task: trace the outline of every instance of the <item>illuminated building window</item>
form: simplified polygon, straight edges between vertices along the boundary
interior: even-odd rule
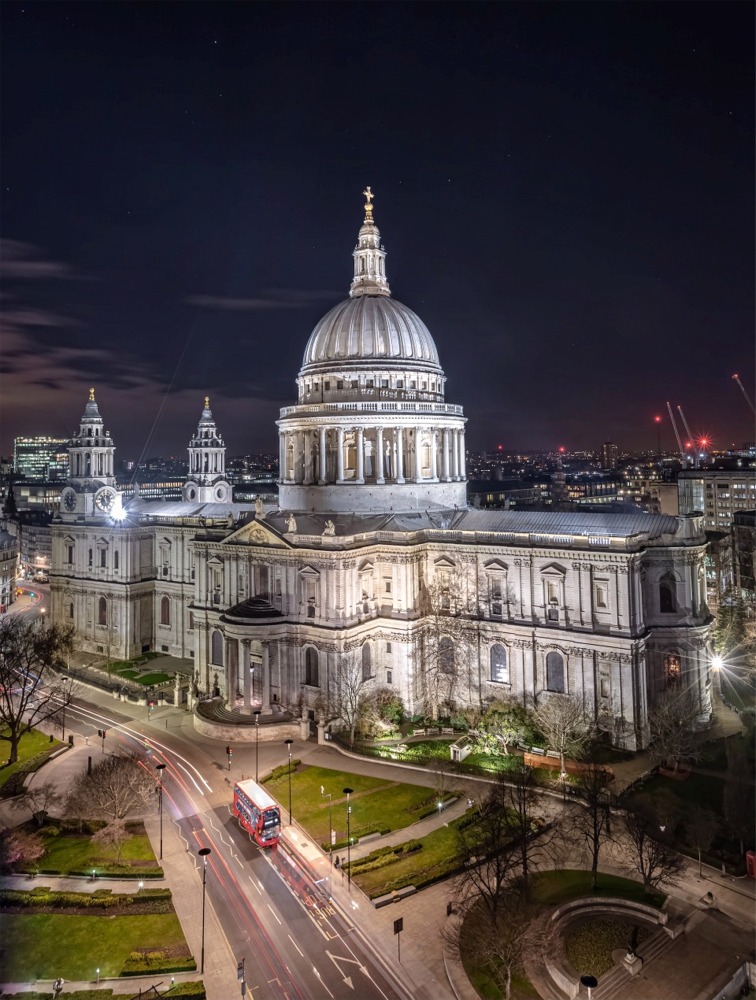
[[[675,687],[679,685],[681,681],[681,660],[679,654],[675,653],[669,653],[664,656],[664,674],[665,684],[667,688]]]

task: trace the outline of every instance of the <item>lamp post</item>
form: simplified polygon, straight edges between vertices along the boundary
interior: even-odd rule
[[[328,797],[329,801],[329,856],[332,867],[333,865],[333,836],[332,813],[332,793],[326,793],[323,786],[321,786],[321,797]]]
[[[204,973],[205,936],[205,915],[206,883],[207,857],[212,853],[210,848],[203,848],[198,851],[198,856],[203,860],[202,895],[202,912],[201,935],[201,965],[200,974]]]
[[[292,825],[292,798],[291,775],[292,752],[291,748],[293,741],[291,738],[285,740],[288,750],[288,779],[289,801],[289,824]]]
[[[350,796],[353,792],[353,788],[345,787],[343,791],[347,798],[347,855],[348,883],[351,888],[351,838],[350,821],[351,815]]]
[[[159,776],[158,792],[158,800],[159,822],[160,829],[159,852],[159,858],[162,862],[163,856],[163,772],[167,764],[161,763],[155,766]]]
[[[259,783],[259,722],[260,710],[255,710],[253,713],[255,717],[255,781]]]

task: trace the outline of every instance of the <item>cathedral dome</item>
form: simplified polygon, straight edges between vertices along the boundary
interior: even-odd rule
[[[367,362],[381,365],[419,366],[425,370],[431,368],[441,372],[436,346],[428,329],[419,317],[409,308],[387,295],[360,294],[339,303],[322,318],[313,331],[305,350],[302,374],[310,373],[335,364],[350,366],[354,363]]]
[[[354,275],[350,288],[350,297],[334,307],[317,324],[306,346],[300,378],[337,368],[343,370],[359,368],[382,369],[414,369],[443,376],[434,340],[427,327],[412,310],[392,298],[385,270],[386,251],[381,243],[380,233],[373,217],[372,194],[369,186],[364,193],[367,199],[364,219],[353,254],[354,262]]]

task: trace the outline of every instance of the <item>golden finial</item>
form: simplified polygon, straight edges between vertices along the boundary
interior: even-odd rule
[[[206,395],[204,398],[204,407],[205,409],[209,409],[210,404],[210,400],[209,396]]]
[[[365,222],[373,222],[372,215],[373,210],[371,202],[374,198],[374,195],[371,190],[371,186],[367,186],[363,193],[366,199],[365,210]]]
[[[89,401],[95,402],[95,390],[92,386],[89,390]]]

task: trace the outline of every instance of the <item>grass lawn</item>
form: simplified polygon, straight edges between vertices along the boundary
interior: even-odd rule
[[[93,844],[90,835],[61,830],[57,835],[51,835],[48,828],[41,830],[47,852],[35,865],[41,871],[64,875],[77,872],[89,873],[94,868],[99,875],[128,872],[133,868],[135,875],[148,871],[158,874],[160,869],[143,826],[140,822],[131,826],[135,833],[123,845],[120,864],[115,863],[116,853],[114,849],[101,844]]]
[[[52,979],[59,976],[69,980],[94,980],[98,966],[102,977],[118,977],[129,955],[135,949],[150,948],[162,950],[187,946],[177,916],[172,914],[109,917],[77,916],[58,914],[3,914],[3,977],[6,982],[27,982],[39,979]]]
[[[139,683],[146,686],[150,686],[162,684],[173,681],[173,676],[169,674],[161,672],[156,672],[154,673],[149,673],[141,676],[137,675],[134,679]]]
[[[647,904],[660,909],[666,897],[661,893],[646,894],[642,883],[633,880],[599,872],[597,889],[591,889],[591,873],[587,871],[569,869],[539,872],[535,880],[535,898],[545,905],[557,905],[576,899],[591,895],[600,896],[612,896]]]
[[[353,881],[372,899],[408,885],[423,886],[439,880],[452,873],[456,868],[456,856],[458,847],[457,832],[452,824],[448,827],[442,827],[420,839],[421,849],[408,854],[399,854],[395,862],[380,868],[360,873],[358,861],[353,862]]]
[[[47,756],[62,746],[61,742],[55,739],[51,742],[49,736],[37,730],[32,730],[22,736],[19,745],[19,759],[12,765],[6,764],[10,751],[10,744],[7,740],[0,741],[0,755],[4,764],[0,768],[0,790],[11,776],[20,770],[24,771],[28,770],[26,764],[39,755]],[[8,729],[2,731],[7,734]],[[37,770],[33,766],[30,770]]]
[[[716,776],[693,773],[690,777],[684,780],[677,780],[660,776],[654,778],[645,783],[643,787],[643,792],[653,796],[664,790],[671,792],[685,803],[698,803],[722,816],[723,812],[723,803],[724,781]]]
[[[346,839],[346,798],[342,788],[349,787],[355,790],[351,796],[351,833],[354,838],[376,830],[388,831],[404,828],[419,819],[425,810],[417,807],[427,799],[431,809],[436,796],[432,788],[395,782],[317,767],[304,766],[293,772],[291,778],[293,814],[313,839],[320,843],[328,843],[329,819],[329,805],[328,792],[332,793],[331,812],[337,841]],[[288,809],[288,774],[284,774],[279,780],[264,785],[283,807]],[[319,793],[322,786],[325,792],[324,797]]]

